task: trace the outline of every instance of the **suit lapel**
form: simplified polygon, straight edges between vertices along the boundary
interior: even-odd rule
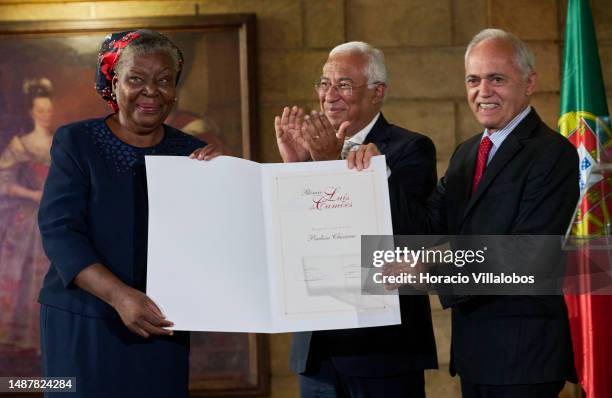
[[[386,153],[388,142],[388,130],[390,126],[384,117],[382,113],[381,113],[378,119],[365,139],[363,143],[365,145],[370,143],[374,143],[382,154]]]
[[[477,156],[480,140],[477,140],[472,147],[468,150],[464,170],[464,181],[462,185],[461,196],[462,203],[465,204],[470,200],[472,184],[474,175]]]
[[[464,219],[474,205],[492,183],[501,170],[503,170],[510,161],[523,146],[510,134],[504,141],[498,150],[490,163],[486,168],[481,180],[476,190],[470,197],[464,213]],[[470,180],[468,194],[470,194],[472,184]],[[473,162],[475,164],[475,158]]]
[[[471,149],[469,154],[468,169],[469,173],[466,177],[466,194],[469,199],[463,213],[462,219],[460,224],[463,224],[467,216],[478,200],[486,191],[494,181],[496,177],[510,162],[523,146],[520,141],[528,137],[541,121],[534,109],[517,126],[508,136],[504,141],[485,170],[481,180],[476,190],[472,196],[471,190],[478,148],[480,141],[477,141],[475,146]]]

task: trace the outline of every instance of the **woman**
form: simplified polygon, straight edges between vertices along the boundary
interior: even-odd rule
[[[176,87],[183,62],[179,49],[164,36],[153,31],[138,30],[111,34],[103,43],[98,59],[97,90],[116,112],[104,118],[82,121],[57,129],[51,150],[51,165],[40,208],[39,221],[45,250],[51,262],[39,299],[41,305],[41,342],[45,376],[77,377],[77,392],[69,397],[188,397],[188,334],[169,330],[172,324],[145,293],[147,236],[147,200],[144,155],[184,155],[207,160],[219,155],[214,148],[180,131],[163,124],[175,103]]]
[[[41,198],[43,185],[47,175],[50,161],[49,150],[52,138],[51,123],[53,112],[53,104],[51,98],[52,87],[48,78],[28,80],[24,83],[24,93],[27,99],[29,114],[33,122],[33,129],[25,134],[14,136],[0,156],[0,226],[0,344],[18,351],[23,356],[37,357],[40,345],[39,340],[39,307],[36,300],[43,276],[50,266],[42,248],[37,219],[38,206]]]

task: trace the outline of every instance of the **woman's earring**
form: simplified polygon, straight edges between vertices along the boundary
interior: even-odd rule
[[[111,99],[114,101],[116,101],[116,95],[113,91],[113,93],[111,93]]]

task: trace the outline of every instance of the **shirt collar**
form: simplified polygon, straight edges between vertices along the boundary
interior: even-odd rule
[[[481,140],[486,136],[490,138],[494,145],[497,146],[507,137],[524,118],[528,115],[531,110],[531,106],[529,105],[510,121],[506,126],[501,129],[494,132],[489,132],[489,129],[485,128],[484,133],[481,138]]]
[[[371,121],[370,123],[347,140],[356,143],[360,145],[364,142],[367,136],[379,118],[381,113],[379,112],[378,112]]]

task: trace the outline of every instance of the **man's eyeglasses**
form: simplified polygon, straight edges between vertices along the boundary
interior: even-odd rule
[[[354,89],[369,86],[380,84],[380,82],[373,82],[355,86],[350,82],[343,81],[333,86],[330,81],[322,80],[314,84],[315,89],[319,95],[326,95],[332,88],[336,89],[339,94],[343,96],[348,97],[352,95]]]

